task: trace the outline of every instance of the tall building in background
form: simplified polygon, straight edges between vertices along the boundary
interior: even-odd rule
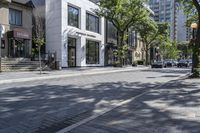
[[[175,1],[177,0],[149,0],[149,2],[150,8],[154,11],[155,15],[154,17],[155,21],[160,22],[165,22],[169,23],[170,27],[169,25],[170,36],[171,40],[176,41],[186,41],[187,39],[187,29],[185,25],[186,19],[186,18],[183,12],[179,7],[179,4]]]
[[[188,41],[190,38],[190,28],[187,28],[186,26],[186,22],[187,18],[183,11],[184,10],[179,10],[181,9],[177,10],[177,41],[179,42],[184,41]]]

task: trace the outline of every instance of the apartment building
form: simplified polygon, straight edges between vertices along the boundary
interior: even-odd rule
[[[150,0],[149,3],[150,7],[154,12],[155,13],[154,20],[158,22],[165,22],[169,23],[170,27],[169,26],[170,36],[171,40],[176,41],[183,41],[187,40],[187,27],[185,26],[186,18],[186,17],[183,12],[182,9],[179,8],[179,3],[174,0]]]
[[[30,58],[31,54],[32,42],[32,5],[30,1],[28,0],[1,0],[0,3],[0,23],[5,29],[5,33],[1,41],[2,41],[1,49],[2,51],[1,55],[2,57],[15,58]]]
[[[48,0],[46,3],[46,52],[57,52],[57,61],[59,61],[59,68],[68,67],[72,67],[95,66],[104,66],[104,49],[105,51],[104,38],[105,33],[104,26],[105,22],[103,18],[96,16],[93,10],[99,8],[96,4],[88,0]]]
[[[169,23],[170,27],[169,28],[171,41],[172,40],[176,39],[176,17],[175,13],[176,13],[175,11],[174,0],[150,0],[149,3],[150,7],[154,12],[155,13],[154,20],[158,22],[165,22]]]

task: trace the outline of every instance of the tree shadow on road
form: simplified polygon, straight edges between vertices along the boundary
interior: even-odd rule
[[[76,133],[81,131],[83,128],[88,129],[89,132],[95,129],[104,132],[108,131],[110,133],[118,132],[123,133],[164,133],[162,132],[171,133],[200,133],[200,115],[199,111],[200,107],[200,90],[198,82],[189,83],[184,80],[179,81],[173,81],[162,87],[158,89],[154,89],[149,92],[143,96],[136,99],[136,100],[114,110],[97,119],[86,124],[78,128],[73,130],[72,133]],[[86,133],[83,129],[82,133]]]
[[[13,132],[17,130],[19,132],[46,132],[51,133],[58,129],[55,126],[55,124],[60,125],[65,124],[62,126],[73,124],[81,120],[94,114],[94,110],[99,110],[111,107],[111,103],[120,102],[131,98],[162,84],[161,82],[148,83],[136,82],[131,82],[121,81],[119,82],[106,82],[90,84],[81,85],[50,85],[46,84],[29,87],[11,87],[5,90],[0,92],[0,131],[7,130],[8,128],[12,128]],[[192,95],[185,99],[184,103],[179,102],[181,97],[176,97],[181,94],[179,93],[183,94],[183,90],[176,94],[172,93],[166,98],[160,96],[168,92],[168,88],[160,88],[164,91],[162,93],[158,92],[152,92],[146,95],[142,102],[144,108],[148,107],[145,101],[152,101],[155,99],[159,99],[164,101],[168,98],[173,99],[169,106],[189,106],[191,101],[196,103],[192,105],[199,105],[198,100],[198,96]],[[180,83],[179,86],[184,86],[191,89],[195,87],[195,85],[186,84]],[[198,91],[191,91],[190,93],[198,94]],[[133,110],[132,106],[126,108],[129,110]],[[51,126],[55,127],[55,128],[48,130]],[[170,116],[170,112],[166,115]],[[158,110],[157,109],[152,107],[152,109]],[[71,118],[77,118],[75,120]],[[70,118],[70,122],[68,121]]]
[[[110,103],[120,102],[131,98],[149,89],[159,85],[159,83],[152,84],[150,83],[146,83],[134,82],[130,83],[126,82],[104,82],[106,83],[92,84],[83,86],[69,85],[41,85],[29,87],[11,88],[5,90],[0,92],[0,131],[8,128],[12,128],[15,130],[19,130],[25,132],[30,132],[35,131],[42,132],[44,129],[37,129],[43,127],[41,128],[49,127],[55,123],[59,123],[83,113],[90,112],[84,117],[88,117],[93,114],[95,110],[99,110],[111,107]],[[56,131],[52,130],[47,133],[54,132]],[[25,126],[26,128],[22,127]]]

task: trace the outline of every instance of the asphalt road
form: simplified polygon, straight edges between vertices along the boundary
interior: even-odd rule
[[[78,77],[62,78],[61,79],[36,81],[19,83],[7,84],[0,85],[0,133],[27,133],[36,132],[53,133],[67,127],[69,127],[90,117],[107,110],[111,110],[116,107],[118,103],[122,103],[134,97],[157,88],[157,87],[186,74],[190,70],[186,69],[177,69],[172,68],[168,69],[158,69],[129,72],[125,72]],[[69,132],[81,133],[93,131],[93,133],[98,131],[103,133],[106,132],[129,132],[123,128],[119,129],[109,126],[101,127],[105,129],[100,130],[101,126],[96,125],[90,126],[80,127],[85,125],[84,124],[79,127],[73,129]],[[113,118],[122,117],[127,115],[114,113],[115,115],[104,116],[94,119],[103,118],[107,117],[106,121],[113,120]],[[131,107],[135,106],[134,103],[139,107],[138,103],[131,102],[132,106]],[[119,107],[123,108],[123,104]]]

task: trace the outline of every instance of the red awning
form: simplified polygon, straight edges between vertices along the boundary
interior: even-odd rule
[[[31,33],[30,34],[27,30],[20,28],[15,28],[11,31],[10,36],[15,38],[26,39],[30,40],[32,38]]]

